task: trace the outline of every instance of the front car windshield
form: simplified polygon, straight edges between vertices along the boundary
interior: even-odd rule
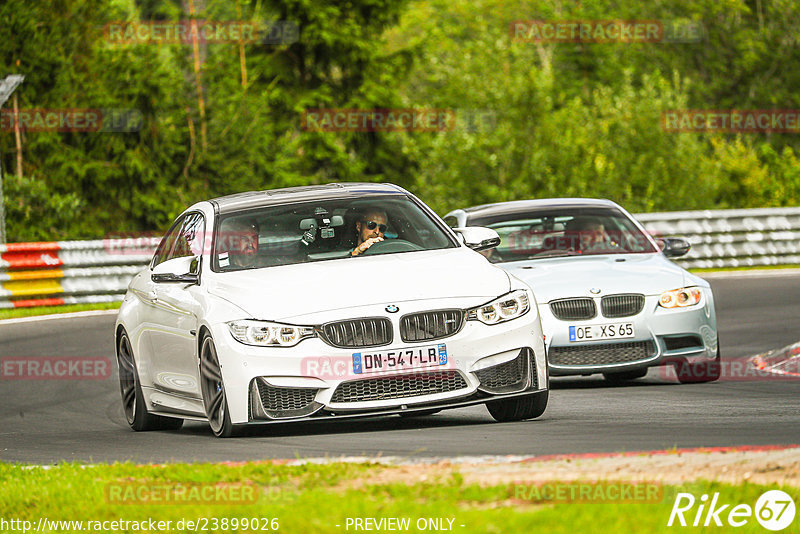
[[[447,234],[444,226],[432,218],[407,196],[401,195],[376,196],[353,199],[338,199],[268,206],[220,215],[215,236],[212,270],[222,272],[348,258],[352,261],[360,261],[351,254],[365,239],[375,236],[382,237],[360,255],[389,254],[456,247],[457,243]]]
[[[497,231],[501,239],[500,245],[487,253],[488,259],[495,263],[554,257],[612,254],[647,253],[658,252],[649,240],[624,213],[615,208],[596,207],[588,208],[565,207],[559,208],[535,209],[525,213],[502,214],[469,219],[469,226],[486,226]]]

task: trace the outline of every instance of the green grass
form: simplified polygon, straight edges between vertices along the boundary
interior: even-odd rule
[[[596,532],[664,532],[677,529],[666,527],[676,491],[687,491],[696,495],[720,493],[720,503],[745,504],[752,506],[764,491],[779,488],[744,484],[736,486],[701,481],[680,487],[666,486],[662,501],[654,503],[563,503],[537,502],[517,492],[508,484],[486,487],[465,484],[458,473],[413,484],[370,482],[381,468],[372,465],[339,463],[322,465],[287,466],[269,463],[248,463],[239,465],[207,464],[169,464],[161,466],[139,466],[131,464],[98,465],[62,464],[49,469],[0,464],[0,518],[32,521],[34,530],[40,517],[56,520],[108,521],[113,520],[141,521],[151,518],[157,521],[172,521],[170,532],[191,530],[175,528],[180,519],[218,521],[217,532],[231,531],[221,526],[223,518],[277,518],[280,532],[355,532],[353,525],[346,531],[347,518],[411,518],[410,532],[418,532],[414,525],[419,518],[451,518],[454,532],[504,533],[541,531],[551,533]],[[194,504],[136,504],[109,502],[110,488],[162,487],[177,484],[212,483],[224,488],[239,483],[249,483],[259,497],[255,503],[219,503],[210,498]],[[766,532],[753,517],[746,526],[735,529],[739,532]],[[798,488],[782,488],[800,503]],[[700,528],[676,528],[682,532],[699,532]],[[686,515],[691,525],[697,505]],[[731,530],[728,526],[711,531]]]
[[[0,310],[0,320],[4,319],[24,317],[54,314],[75,312],[96,310],[117,309],[121,306],[121,302],[109,302],[107,303],[79,304],[74,304],[59,306],[7,309]]]

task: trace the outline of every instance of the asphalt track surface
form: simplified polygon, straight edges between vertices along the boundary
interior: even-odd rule
[[[610,387],[598,376],[554,379],[547,413],[535,421],[495,424],[483,406],[464,408],[410,420],[396,416],[347,422],[263,426],[241,438],[222,440],[214,438],[206,424],[188,421],[180,431],[135,433],[129,429],[122,414],[116,368],[109,379],[77,381],[0,379],[0,461],[45,464],[63,461],[111,462],[232,461],[286,458],[359,456],[454,457],[469,455],[511,455],[534,456],[550,454],[631,451],[673,448],[800,443],[800,380],[776,381],[754,377],[708,384],[681,385],[655,368],[644,378],[622,386]],[[723,360],[740,359],[800,341],[800,273],[792,272],[710,278],[716,298]],[[93,356],[113,359],[113,314],[93,317],[0,324],[0,357]]]

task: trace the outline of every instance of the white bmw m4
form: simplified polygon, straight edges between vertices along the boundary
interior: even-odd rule
[[[512,421],[539,417],[546,409],[548,397],[548,369],[537,303],[528,285],[487,261],[477,252],[498,245],[497,232],[483,228],[451,230],[430,208],[404,189],[393,185],[346,183],[244,193],[196,203],[180,215],[162,240],[150,264],[131,281],[116,322],[116,348],[124,413],[133,430],[178,429],[185,419],[208,421],[215,436],[234,436],[244,425],[385,415],[416,415],[483,403],[496,421]]]

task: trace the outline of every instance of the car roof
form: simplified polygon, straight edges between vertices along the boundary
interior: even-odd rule
[[[349,182],[294,187],[238,193],[209,200],[220,213],[236,211],[249,208],[297,202],[330,200],[334,198],[361,197],[375,195],[398,194],[408,194],[403,188],[388,183]]]
[[[495,203],[480,205],[462,209],[470,218],[490,216],[501,214],[524,213],[532,209],[549,208],[611,207],[620,207],[612,201],[604,199],[580,198],[553,198],[549,199],[535,199]]]

